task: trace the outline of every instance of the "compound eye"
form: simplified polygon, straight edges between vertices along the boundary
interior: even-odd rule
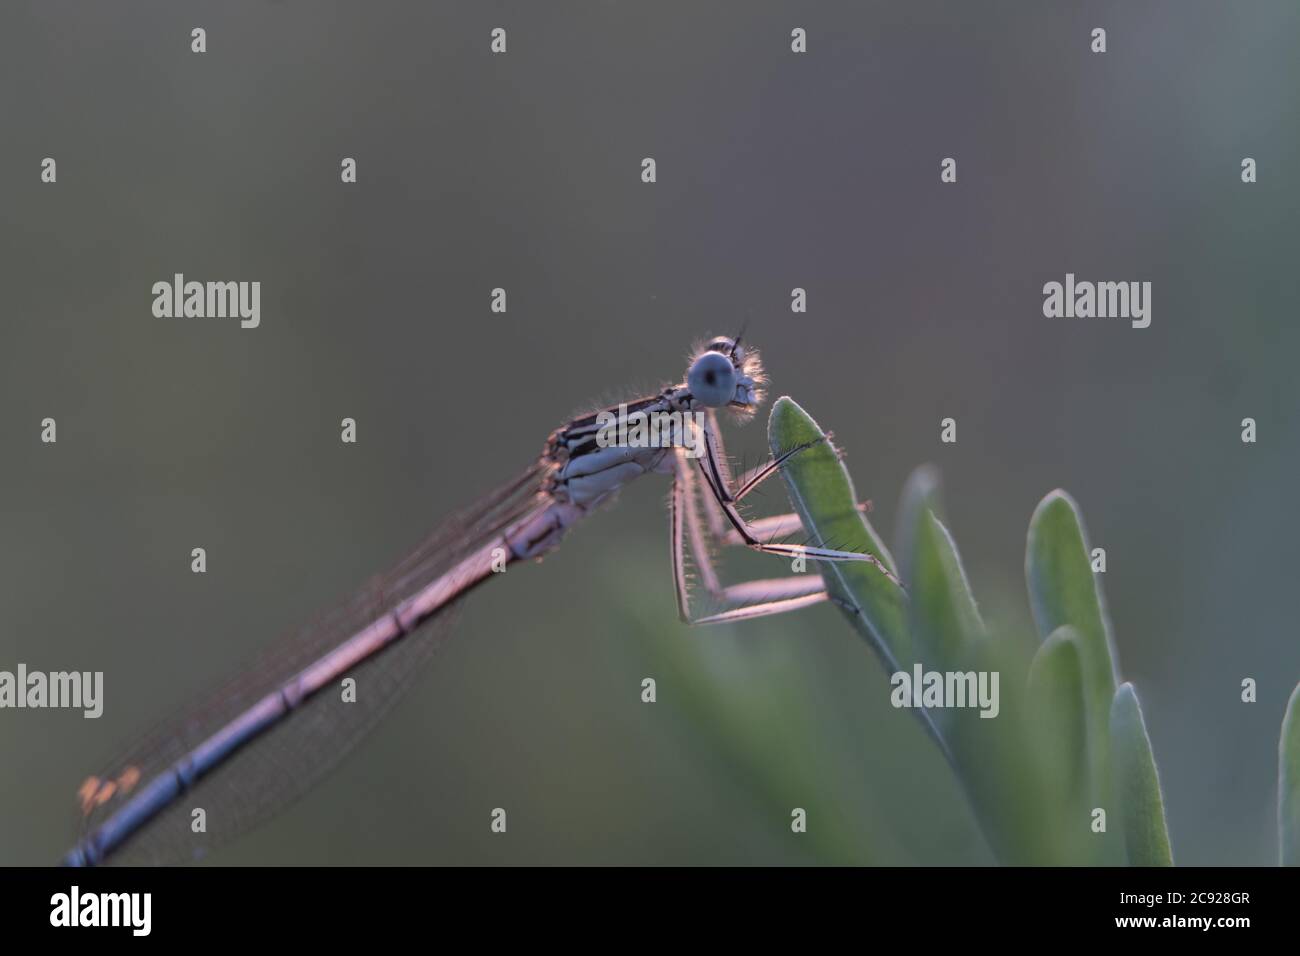
[[[734,366],[728,357],[718,352],[709,351],[700,355],[692,364],[687,375],[687,385],[693,397],[702,404],[708,407],[718,408],[726,405],[734,399],[737,385],[737,374]]]

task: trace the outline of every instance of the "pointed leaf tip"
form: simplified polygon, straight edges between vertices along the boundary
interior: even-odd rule
[[[1076,503],[1069,494],[1059,488],[1045,496],[1034,511],[1027,536],[1025,570],[1032,611],[1043,638],[1068,625],[1077,632],[1084,690],[1092,784],[1098,800],[1107,793],[1109,724],[1116,683],[1110,628],[1099,581],[1091,566],[1086,535]]]
[[[1132,684],[1125,682],[1116,692],[1111,712],[1112,793],[1129,862],[1132,866],[1173,866],[1172,857],[1158,773],[1138,699]]]

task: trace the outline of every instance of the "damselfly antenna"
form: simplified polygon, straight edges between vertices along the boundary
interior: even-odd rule
[[[740,329],[733,339],[733,343],[731,352],[731,356],[734,358],[736,349],[739,347],[743,336],[749,324],[748,318],[742,325]]]

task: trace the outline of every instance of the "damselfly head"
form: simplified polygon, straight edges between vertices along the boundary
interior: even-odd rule
[[[763,400],[762,386],[765,380],[757,351],[741,344],[740,337],[719,336],[695,348],[687,373],[686,384],[693,402],[701,406],[712,408],[728,408],[740,414],[752,413]]]

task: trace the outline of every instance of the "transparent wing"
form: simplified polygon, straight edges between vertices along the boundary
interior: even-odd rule
[[[151,819],[110,857],[110,862],[184,862],[201,857],[206,850],[258,824],[296,799],[333,767],[401,696],[450,630],[461,605],[456,601],[348,672],[357,682],[356,700],[348,702],[332,687],[305,700],[287,717],[239,749]],[[83,837],[93,832],[148,782],[165,771],[228,722],[392,608],[450,570],[510,526],[546,503],[540,482],[546,470],[539,465],[444,522],[405,559],[358,590],[353,596],[287,635],[192,706],[165,721],[79,787],[78,797]],[[192,833],[191,816],[197,806],[205,811],[207,833]]]

